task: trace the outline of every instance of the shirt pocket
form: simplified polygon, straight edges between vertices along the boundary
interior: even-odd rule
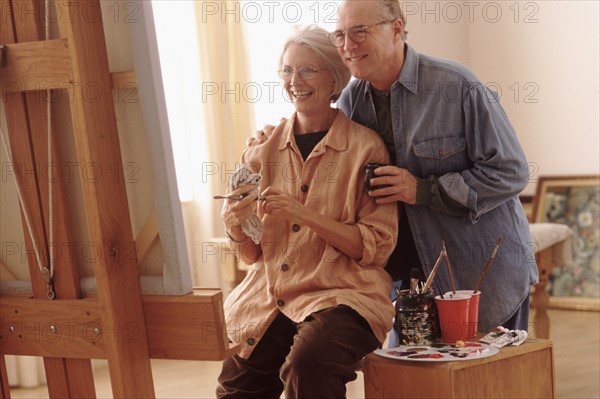
[[[415,142],[413,146],[413,151],[417,158],[417,162],[422,174],[422,178],[430,175],[441,176],[448,173],[455,172],[459,172],[469,167],[469,159],[467,153],[466,137],[455,135],[457,136],[447,136],[437,137]]]

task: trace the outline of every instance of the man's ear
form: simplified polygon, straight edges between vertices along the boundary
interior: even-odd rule
[[[404,34],[404,25],[401,19],[399,18],[395,20],[394,20],[392,24],[392,28],[394,32],[394,43],[398,43],[396,41],[403,40]]]

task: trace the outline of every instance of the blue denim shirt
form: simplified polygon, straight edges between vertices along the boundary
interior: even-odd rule
[[[527,219],[518,196],[528,182],[528,165],[521,146],[497,95],[484,86],[474,74],[459,64],[419,54],[407,44],[404,65],[398,78],[391,88],[392,123],[397,166],[405,168],[417,177],[426,178],[433,174],[449,196],[469,209],[469,217],[462,218],[435,211],[425,205],[405,205],[408,220],[424,271],[429,274],[440,252],[442,239],[446,243],[456,289],[474,289],[498,238],[502,236],[503,242],[480,288],[479,331],[486,331],[507,321],[529,294],[530,285],[538,282],[538,274]],[[337,104],[351,119],[378,131],[377,118],[371,95],[371,83],[361,80],[353,80],[343,93]],[[451,281],[446,268],[441,267],[434,281],[438,293],[451,291]]]

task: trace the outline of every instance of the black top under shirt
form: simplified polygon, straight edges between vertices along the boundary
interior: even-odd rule
[[[372,90],[371,91],[376,113],[378,125],[378,133],[382,138],[387,148],[391,158],[391,164],[396,164],[396,159],[395,144],[393,134],[391,112],[391,94],[388,92],[382,92],[371,86]]]
[[[395,281],[402,280],[407,283],[410,281],[410,272],[412,268],[417,268],[422,271],[421,263],[407,218],[404,203],[397,202],[399,219],[397,244],[389,259],[386,269]],[[377,117],[378,127],[378,131],[382,138],[390,154],[392,164],[396,164],[396,151],[393,134],[391,111],[391,97],[390,93],[382,92],[372,87],[372,96],[374,103]]]
[[[328,131],[321,131],[319,132],[314,132],[296,135],[294,135],[295,140],[298,147],[304,160],[306,160],[316,145],[324,138]]]
[[[403,287],[409,281],[412,267],[422,270],[421,263],[410,226],[408,222],[404,203],[398,202],[399,225],[397,245],[389,259],[386,269],[395,281],[403,280]],[[425,205],[436,211],[459,217],[466,217],[469,213],[469,209],[449,197],[442,187],[440,186],[436,177],[432,175],[427,178],[420,178],[415,176],[417,180],[417,193],[416,206]],[[392,164],[396,165],[396,152],[392,124],[391,97],[390,93],[380,91],[371,85],[371,92],[376,112],[379,132],[390,154]]]

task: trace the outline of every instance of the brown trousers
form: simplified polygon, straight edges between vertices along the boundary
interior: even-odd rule
[[[348,306],[341,305],[312,314],[300,323],[295,323],[281,313],[275,319],[248,359],[243,359],[237,355],[224,361],[221,373],[218,379],[217,398],[278,399],[285,390],[285,399],[311,399],[344,398],[346,394],[346,383],[355,380],[357,376],[354,368],[357,362],[381,345],[365,319]]]

